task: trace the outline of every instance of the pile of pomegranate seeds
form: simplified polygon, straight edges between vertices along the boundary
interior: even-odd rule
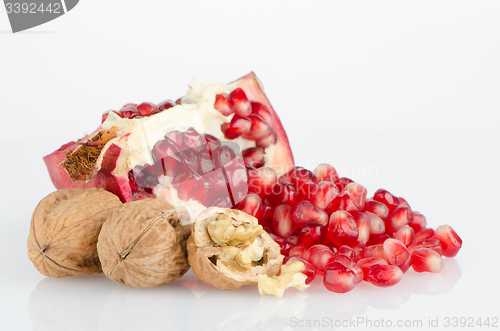
[[[229,122],[221,125],[221,130],[226,138],[231,140],[240,137],[257,142],[255,147],[249,148],[243,151],[243,157],[246,168],[250,171],[260,168],[264,165],[265,148],[276,143],[277,139],[276,133],[271,127],[274,120],[269,110],[262,103],[249,101],[242,88],[237,88],[229,94],[218,94],[213,107],[225,116],[234,115]]]
[[[353,289],[356,284],[364,280],[376,286],[385,287],[397,284],[402,278],[404,273],[411,267],[417,272],[440,272],[444,266],[443,257],[455,257],[462,245],[462,240],[450,226],[444,225],[438,227],[434,230],[428,227],[425,217],[420,213],[412,210],[407,201],[383,189],[377,190],[372,198],[367,199],[367,190],[361,185],[348,178],[340,178],[334,167],[326,164],[321,164],[312,172],[301,167],[295,167],[278,178],[274,169],[263,167],[252,172],[249,178],[249,194],[239,203],[239,209],[258,218],[259,222],[273,237],[281,247],[285,260],[302,261],[306,267],[303,273],[307,275],[308,284],[318,275],[323,277],[323,283],[328,290],[339,293],[344,293]]]
[[[193,199],[206,206],[233,207],[236,202],[241,200],[246,193],[247,185],[247,174],[241,158],[237,158],[234,150],[228,142],[223,143],[210,134],[199,134],[195,129],[191,128],[184,132],[172,131],[166,134],[164,138],[156,143],[151,151],[154,161],[153,165],[137,166],[129,172],[129,180],[134,201],[145,198],[154,197],[152,189],[160,183],[160,176],[167,176],[172,178],[172,185],[176,189],[178,197],[183,200]]]

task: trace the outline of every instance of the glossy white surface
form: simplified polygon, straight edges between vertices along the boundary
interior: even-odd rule
[[[10,35],[6,16],[0,8],[0,107],[3,116],[0,147],[2,180],[0,228],[0,324],[2,330],[298,330],[384,329],[380,323],[411,323],[402,330],[452,329],[453,317],[466,318],[466,323],[500,317],[500,287],[498,283],[498,207],[500,127],[499,107],[500,73],[500,3],[492,1],[470,2],[420,2],[412,6],[398,2],[343,2],[317,1],[314,5],[289,2],[259,3],[246,7],[229,2],[191,5],[156,3],[140,9],[135,1],[83,1],[67,15],[25,33]],[[201,283],[192,272],[168,285],[150,289],[134,289],[112,283],[103,275],[51,279],[38,274],[27,257],[26,243],[31,213],[39,200],[54,190],[41,158],[64,143],[96,128],[102,112],[129,102],[157,101],[182,95],[193,74],[203,83],[232,81],[253,69],[264,83],[269,98],[287,130],[297,164],[313,169],[319,163],[332,163],[342,176],[350,177],[367,187],[370,196],[379,186],[406,198],[414,209],[424,213],[431,227],[449,223],[461,236],[465,245],[456,258],[448,259],[441,274],[419,274],[408,270],[400,284],[383,290],[362,282],[351,292],[342,295],[328,292],[317,278],[305,293],[290,289],[282,299],[260,296],[255,286],[227,293]]]

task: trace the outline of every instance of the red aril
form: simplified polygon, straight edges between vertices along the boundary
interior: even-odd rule
[[[275,144],[276,144],[277,138],[276,132],[272,129],[270,129],[270,133],[265,137],[261,139],[256,141],[256,146],[259,147],[266,148]]]
[[[298,235],[297,245],[303,245],[309,247],[316,244],[321,242],[324,238],[326,233],[326,227],[319,224],[315,222],[310,222],[312,223],[307,223],[303,225]]]
[[[333,213],[330,217],[328,230],[332,241],[336,246],[347,245],[351,245],[356,244],[359,233],[355,222],[353,217],[348,212],[344,211],[338,211]]]
[[[264,225],[262,226],[272,227],[274,211],[275,210],[275,206],[268,200],[263,198],[261,206],[261,211],[259,219],[259,224]]]
[[[310,248],[307,246],[303,246],[299,244],[290,249],[288,256],[289,255],[290,257],[294,256],[298,256],[303,257],[306,250]]]
[[[272,125],[274,121],[273,117],[269,109],[261,103],[259,102],[251,102],[252,110],[252,114],[254,114],[260,116],[264,121],[266,123],[269,125]]]
[[[274,212],[273,219],[273,228],[275,233],[281,237],[286,238],[294,233],[298,226],[293,222],[292,217],[292,207],[284,204],[276,207]]]
[[[250,102],[245,92],[242,88],[237,88],[231,92],[229,96],[234,105],[235,113],[240,116],[246,116],[250,115],[252,111],[252,107]]]
[[[366,244],[369,246],[383,244],[383,242],[391,237],[385,233],[381,233],[383,234],[371,235],[369,242]]]
[[[318,182],[325,181],[335,183],[339,180],[339,176],[336,170],[332,165],[326,164],[320,164],[315,168],[313,172],[316,177]]]
[[[370,220],[370,236],[374,236],[387,233],[386,232],[385,225],[385,222],[378,216],[377,215],[366,211],[362,213],[366,215],[367,215]]]
[[[328,246],[320,244],[315,244],[307,249],[303,254],[303,256],[305,259],[309,261],[310,259],[311,254],[315,253],[317,251],[326,249],[331,251],[334,253]]]
[[[292,218],[295,223],[300,227],[304,226],[306,223],[313,222],[325,226],[327,225],[329,219],[327,213],[321,209],[320,209],[307,200],[299,202],[293,209],[292,214]]]
[[[434,237],[434,230],[431,228],[427,228],[423,229],[418,232],[416,232],[415,237],[415,241],[417,244],[425,240],[430,239]]]
[[[352,215],[356,223],[356,224],[358,231],[358,236],[357,241],[364,244],[367,244],[370,238],[370,234],[371,222],[370,217],[364,213],[353,213]]]
[[[321,181],[316,184],[311,194],[310,201],[316,206],[324,210],[339,194],[338,188],[334,183],[327,181]]]
[[[256,114],[252,114],[248,117],[251,122],[251,126],[250,131],[246,134],[243,136],[247,139],[257,141],[266,137],[271,133],[271,129],[270,127],[260,115]]]
[[[264,198],[271,194],[273,185],[277,183],[277,175],[275,170],[269,167],[261,167],[252,172],[253,173],[249,176],[248,183],[248,189],[249,193],[254,193],[258,195],[262,198]]]
[[[409,207],[410,207],[409,203],[402,197],[398,197],[397,199],[398,199],[399,204],[408,206]]]
[[[262,201],[260,197],[258,195],[254,194],[247,194],[239,204],[238,209],[244,212],[257,218],[259,218],[260,215],[262,211]]]
[[[262,167],[265,163],[265,158],[264,160],[265,153],[264,149],[261,147],[252,147],[254,148],[249,148],[243,151],[242,156],[243,154],[243,159],[246,167],[249,168],[254,168],[254,169]]]
[[[412,222],[413,218],[413,214],[410,207],[404,205],[400,205],[394,208],[393,208],[385,222],[386,228],[386,232],[391,235],[395,232],[400,228]]]
[[[413,269],[417,272],[424,272],[439,273],[444,267],[444,262],[442,258],[438,253],[431,249],[427,248],[418,248],[413,252],[412,259],[412,265]]]
[[[405,225],[399,229],[394,233],[392,237],[400,241],[407,247],[415,243],[416,238],[414,229],[407,225]]]
[[[443,255],[442,250],[442,248],[440,242],[436,239],[429,239],[413,244],[408,247],[410,254],[413,254],[414,250],[420,248],[427,248],[432,250],[439,254],[441,256]]]
[[[315,279],[316,273],[315,267],[308,261],[299,256],[291,256],[289,259],[285,258],[284,264],[288,263],[289,261],[293,262],[298,261],[303,263],[305,268],[302,272],[303,274],[307,276],[305,283],[308,284],[312,282]]]
[[[396,284],[401,280],[403,276],[403,272],[399,267],[392,265],[383,265],[377,264],[370,267],[367,277],[368,281],[372,284],[379,287],[387,287],[392,286]]]
[[[291,243],[285,239],[279,236],[272,233],[270,233],[270,235],[275,242],[279,244],[281,250],[281,254],[285,256],[288,256],[290,251],[295,245]]]
[[[352,213],[360,211],[360,208],[357,203],[354,197],[348,192],[344,191],[329,204],[324,210],[329,214],[333,213],[337,211],[346,211]]]
[[[122,116],[119,112],[112,110],[105,112],[102,114],[101,123],[101,124],[104,123],[104,122],[107,118],[110,112],[112,112],[117,115],[117,116],[122,117]],[[75,144],[73,143],[75,142],[71,142],[71,145]],[[65,145],[61,146],[62,147]]]
[[[182,146],[181,151],[184,150],[191,150],[196,153],[200,152],[206,148],[206,142],[204,136],[196,131],[194,128],[190,128],[186,131],[182,133]]]
[[[141,117],[142,116],[150,116],[154,114],[159,111],[159,110],[158,106],[153,103],[149,102],[144,102],[136,106],[136,108]]]
[[[273,185],[271,190],[271,194],[269,198],[275,205],[284,204],[294,207],[297,203],[297,194],[295,188],[292,183],[287,182],[282,183],[277,183]]]
[[[161,111],[169,109],[177,105],[176,104],[173,100],[168,99],[163,101],[159,103],[158,104],[158,110]]]
[[[221,93],[223,94],[218,94],[215,99],[214,108],[220,112],[224,116],[228,116],[234,113],[234,111],[235,111],[233,102],[226,93]]]
[[[397,197],[386,190],[382,189],[378,189],[375,193],[373,197],[373,200],[378,201],[384,204],[391,210],[398,206],[399,205],[399,201]]]
[[[222,124],[221,129],[224,134],[225,138],[230,139],[235,139],[241,136],[246,134],[250,131],[251,127],[251,120],[245,117],[235,114],[229,123]]]
[[[320,250],[317,250],[313,252],[309,255],[309,260],[314,267],[315,267],[316,273],[320,275],[324,275],[326,266],[328,263],[332,262],[335,256],[335,254],[329,249],[324,249]]]
[[[381,258],[387,261],[387,258],[385,254],[383,244],[378,244],[376,245],[368,246],[364,249],[362,254],[362,258],[377,257]]]
[[[349,184],[353,182],[354,181],[346,177],[340,177],[335,183],[341,193],[343,192],[345,187]]]
[[[364,187],[358,183],[354,182],[352,182],[345,186],[344,190],[350,193],[351,195],[355,200],[358,206],[359,210],[363,210],[366,200],[367,191],[365,187]]]
[[[285,239],[294,245],[296,245],[298,241],[298,235],[293,234],[288,237]],[[297,231],[293,232],[296,233],[296,232]]]
[[[339,262],[350,268],[355,273],[356,277],[356,283],[360,283],[363,279],[363,271],[360,266],[357,265],[352,259],[345,255],[341,254],[336,254],[332,262]]]
[[[323,281],[324,286],[330,291],[337,293],[344,293],[348,292],[354,288],[357,283],[358,278],[354,271],[340,262],[332,262],[326,266],[325,274]]]
[[[367,200],[365,204],[364,211],[372,213],[376,215],[383,220],[384,220],[388,217],[389,213],[389,209],[387,206],[380,202],[372,200]]]
[[[462,246],[462,240],[454,230],[448,225],[442,225],[438,226],[434,232],[434,238],[438,239],[441,244],[443,256],[448,257],[455,257]]]
[[[417,211],[413,211],[413,216],[414,214],[413,220],[409,225],[414,229],[415,233],[416,233],[427,227],[427,222],[425,216],[420,213]]]
[[[368,272],[370,268],[374,265],[388,265],[388,263],[383,259],[379,257],[367,257],[369,258],[365,258],[361,259],[357,262],[358,266],[362,268],[363,272],[363,280],[368,281]]]
[[[398,240],[390,238],[386,240],[383,244],[384,253],[390,265],[394,265],[399,267],[403,272],[403,273],[407,271],[411,265],[411,255],[408,250],[402,242]]]
[[[336,254],[339,255],[344,255],[348,257],[353,261],[356,261],[357,257],[356,253],[354,249],[348,246],[344,245],[343,245],[339,247]]]

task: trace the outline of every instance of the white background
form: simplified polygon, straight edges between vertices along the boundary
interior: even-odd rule
[[[368,324],[335,328],[334,321],[363,318],[373,323],[421,320],[426,330],[430,318],[444,328],[445,318],[500,318],[498,241],[500,228],[498,212],[500,125],[500,1],[300,1],[254,1],[250,2],[81,0],[71,12],[49,23],[18,34],[11,34],[6,12],[0,7],[0,106],[2,117],[1,141],[0,292],[0,324],[2,330],[168,330],[180,329],[213,330],[233,329],[298,330],[366,329]],[[102,275],[53,279],[40,275],[27,258],[26,242],[31,214],[38,201],[54,190],[41,157],[98,126],[103,111],[120,108],[125,102],[158,101],[183,95],[193,75],[205,83],[232,81],[251,71],[256,71],[289,136],[296,163],[312,169],[319,163],[332,163],[342,176],[350,177],[368,188],[370,196],[379,186],[407,199],[414,209],[426,215],[430,227],[450,223],[463,239],[463,248],[456,258],[447,260],[442,274],[417,274],[410,270],[401,283],[392,288],[378,289],[364,282],[345,295],[328,292],[319,281],[303,294],[291,289],[282,300],[260,296],[254,286],[227,293],[204,285],[191,273],[168,285],[143,291],[115,284]],[[317,328],[293,326],[316,320],[329,322]]]

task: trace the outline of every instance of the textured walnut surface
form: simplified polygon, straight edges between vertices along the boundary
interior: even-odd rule
[[[119,209],[118,207],[104,224],[100,233],[97,246],[104,273],[109,278],[115,282],[125,284],[132,287],[151,287],[161,285],[172,281],[188,272],[189,266],[187,260],[186,241],[190,233],[190,225],[182,226],[185,218],[189,218],[187,211],[176,209],[163,199],[144,199],[123,204]]]
[[[81,274],[97,273],[102,271],[96,247],[99,232],[103,223],[115,208],[122,204],[117,196],[102,189],[90,188],[73,188],[69,189],[62,189],[52,193],[40,201],[32,216],[28,241],[28,256],[35,266],[43,275],[55,277],[62,277]]]
[[[193,225],[192,234],[188,241],[188,250],[189,262],[193,271],[201,280],[218,288],[226,290],[231,290],[236,289],[244,285],[257,284],[259,274],[266,274],[270,276],[274,275],[278,272],[283,260],[279,246],[265,231],[259,236],[265,247],[263,259],[260,265],[252,267],[242,267],[237,262],[221,258],[217,259],[216,256],[222,253],[223,249],[215,242],[211,239],[207,230],[208,225],[221,213],[225,214],[233,219],[233,225],[236,226],[246,224],[258,225],[257,219],[241,211],[224,208],[214,207],[210,207],[201,213]]]

